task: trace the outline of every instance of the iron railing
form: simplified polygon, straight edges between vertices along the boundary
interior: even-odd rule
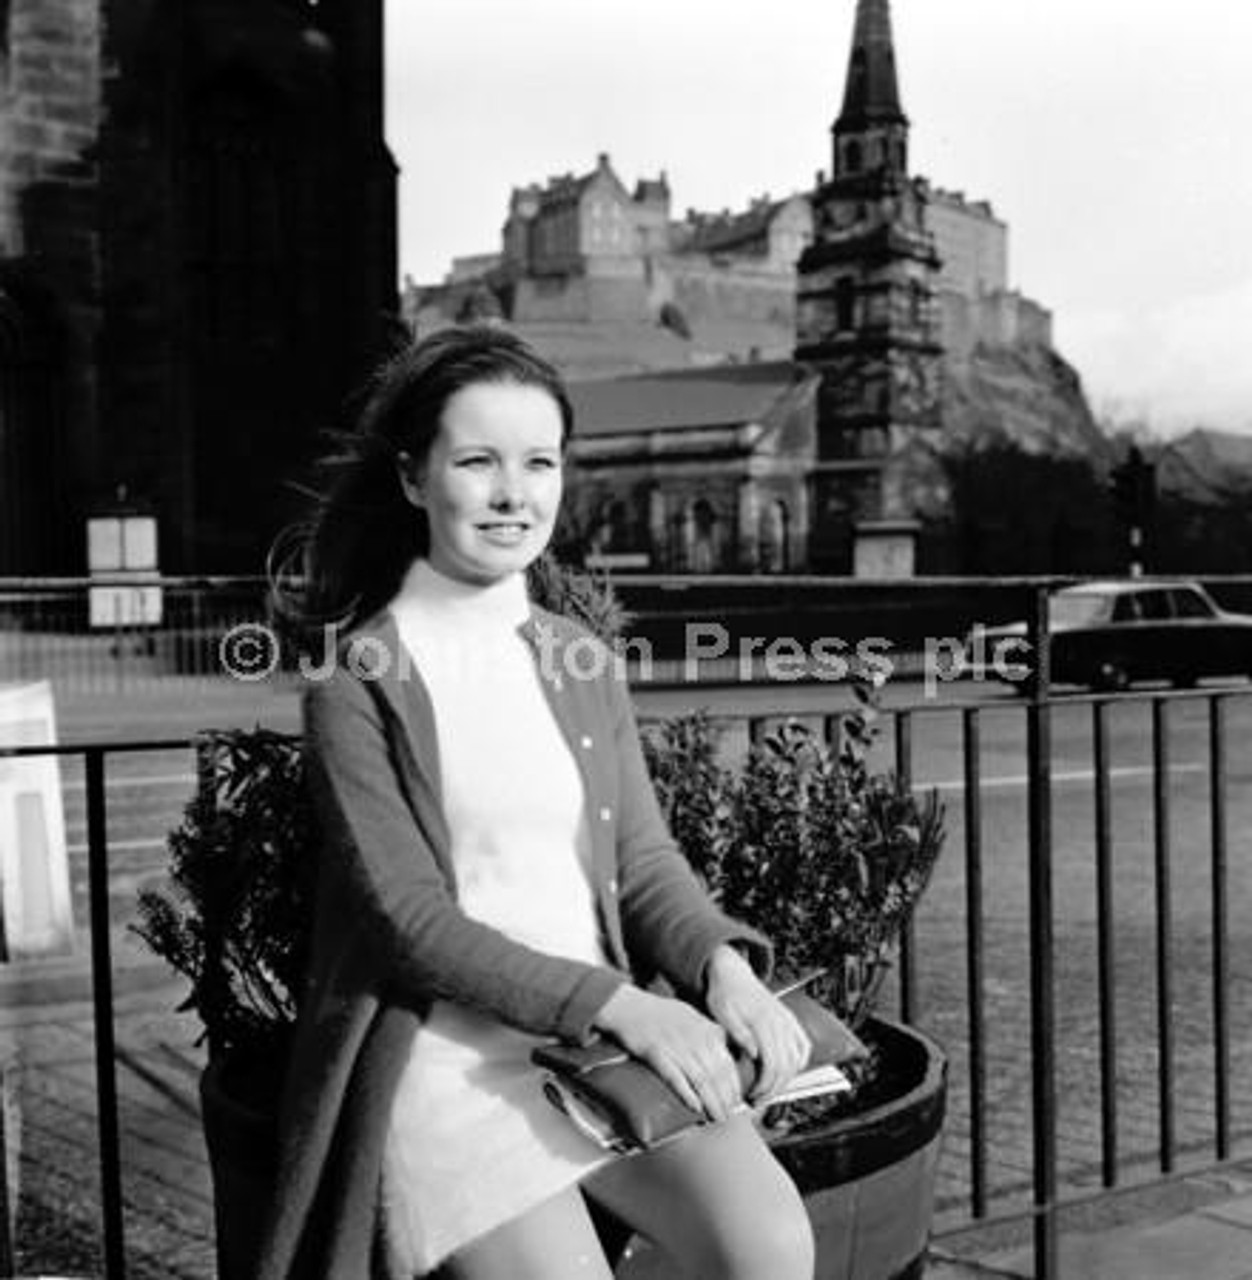
[[[952,1094],[936,1231],[940,1241],[976,1225],[1015,1218],[1031,1221],[1036,1276],[1058,1277],[1058,1227],[1065,1208],[1143,1182],[1218,1166],[1247,1154],[1252,1138],[1252,1092],[1238,1094],[1232,1064],[1237,1054],[1252,1052],[1252,1026],[1237,1021],[1229,934],[1232,913],[1241,906],[1231,874],[1231,815],[1252,807],[1252,778],[1231,773],[1232,721],[1252,716],[1252,691],[1243,686],[1055,697],[1048,680],[1045,590],[1039,585],[1032,620],[1040,678],[1021,701],[952,698],[885,708],[886,738],[898,773],[921,787],[937,783],[961,795],[948,812],[961,833],[944,854],[946,882],[934,912],[925,901],[902,948],[895,993],[900,1015],[936,1033],[952,1058]],[[109,917],[108,761],[125,753],[189,748],[180,740],[65,747],[0,748],[0,760],[45,754],[81,758],[84,773],[104,1274],[122,1280],[126,1271]],[[1058,938],[1057,876],[1066,877],[1065,903],[1073,905],[1078,872],[1090,875],[1092,916],[1085,924],[1063,915]],[[840,731],[834,693],[815,690],[810,711],[821,732],[832,737]],[[730,730],[758,740],[780,716],[730,716]],[[1125,1081],[1127,1030],[1153,1076]],[[1067,747],[1091,762],[1077,771],[1057,759],[1057,717],[1064,719]],[[1077,782],[1090,803],[1090,823],[1076,801],[1057,810],[1058,789]],[[920,776],[919,761],[960,760],[956,777]],[[1027,1109],[996,1087],[1007,1076],[1026,1081]],[[987,756],[1025,761],[1022,775],[986,770]],[[1024,791],[1025,847],[1011,848],[1020,828],[1020,807],[1001,798]],[[1094,1065],[1071,1048],[1093,1027]],[[1025,1002],[1025,1037],[1003,1034],[1003,1021],[1017,1019]],[[1181,949],[1190,963],[1205,955],[1205,981],[1176,962]],[[1148,784],[1147,803],[1127,806],[1126,787]],[[1154,1114],[1150,1140],[1143,1135],[1145,1091]],[[1153,1009],[1147,1016],[1140,998],[1148,975]],[[1016,1143],[1023,1156],[1017,1167],[1002,1154]],[[1063,857],[1058,860],[1057,816],[1065,826]],[[1184,759],[1194,743],[1202,743],[1203,759]],[[1094,975],[1079,964],[1090,945]],[[1179,1094],[1186,1088],[1187,1106],[1180,1126]],[[1091,862],[1078,847],[1090,833]],[[1146,840],[1149,866],[1135,860]],[[1075,1100],[1090,1084],[1094,1102]],[[1127,726],[1146,709],[1147,724]],[[1135,760],[1118,764],[1118,749]]]
[[[255,627],[266,615],[267,580],[258,577],[134,578],[99,576],[94,578],[0,579],[0,681],[47,680],[63,691],[105,692],[132,690],[179,679],[195,683],[218,680],[223,676],[222,639],[240,625]]]

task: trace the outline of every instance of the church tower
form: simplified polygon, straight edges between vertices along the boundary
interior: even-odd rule
[[[818,397],[818,448],[811,503],[811,562],[815,568],[845,573],[853,563],[853,547],[876,529],[904,528],[915,514],[905,459],[940,426],[939,397],[940,356],[935,290],[939,261],[926,223],[924,190],[908,172],[908,122],[900,102],[888,0],[858,0],[843,103],[833,127],[832,173],[814,192],[814,239],[798,262],[796,359],[816,368],[822,377]]]

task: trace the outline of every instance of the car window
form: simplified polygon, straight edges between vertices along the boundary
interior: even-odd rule
[[[1168,618],[1172,616],[1168,592],[1163,590],[1137,592],[1139,608],[1143,618],[1155,620]]]
[[[1105,621],[1110,615],[1108,596],[1094,592],[1076,592],[1074,593],[1053,595],[1049,602],[1049,626],[1074,626],[1091,625]]]
[[[1194,590],[1189,588],[1174,588],[1171,593],[1175,614],[1180,617],[1212,617],[1212,611],[1204,597]]]
[[[1142,616],[1137,596],[1130,594],[1118,596],[1114,601],[1112,617],[1115,622],[1126,622],[1138,620]]]

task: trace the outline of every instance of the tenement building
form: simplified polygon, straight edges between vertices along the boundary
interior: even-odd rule
[[[0,574],[83,572],[87,516],[123,508],[156,516],[161,570],[258,573],[270,537],[296,507],[288,484],[335,421],[344,398],[395,333],[394,165],[383,141],[382,0],[0,0]]]

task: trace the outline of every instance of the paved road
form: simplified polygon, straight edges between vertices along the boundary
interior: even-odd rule
[[[994,1210],[1026,1204],[1031,1166],[1025,739],[1025,705],[998,689],[963,685],[946,688],[913,717],[912,771],[919,784],[937,785],[948,803],[949,845],[916,923],[919,1021],[942,1039],[952,1058],[952,1102],[940,1188],[939,1227],[955,1227],[968,1219],[971,1141],[965,944],[967,839],[961,761],[961,701],[980,707],[982,918],[985,942],[987,1188]],[[164,833],[176,820],[195,776],[189,751],[176,747],[112,758],[109,765],[111,872],[118,958],[136,989],[118,1005],[130,1199],[140,1266],[165,1264],[151,1274],[207,1276],[209,1200],[195,1127],[194,1074],[200,1060],[188,1019],[171,1013],[179,993],[148,968],[123,931],[138,887],[161,874]],[[1066,1188],[1091,1191],[1098,1186],[1101,1153],[1090,705],[1072,701],[1053,712],[1053,743],[1059,1159]],[[1115,882],[1118,1142],[1123,1177],[1149,1177],[1157,1163],[1159,1138],[1152,723],[1144,702],[1117,704],[1109,714]],[[1210,942],[1208,703],[1203,699],[1174,702],[1168,714],[1171,1007],[1175,1039],[1177,1168],[1204,1162],[1212,1150],[1213,1083]],[[60,1199],[66,1177],[90,1180],[92,1136],[81,1120],[90,1077],[90,1027],[86,1006],[60,1003],[8,1035],[18,1063],[9,1084],[25,1115],[22,1240],[46,1244],[41,1207]],[[58,708],[63,742],[184,738],[198,727],[241,723],[296,728],[295,699],[264,687],[189,685],[183,690],[68,698]],[[1252,697],[1241,689],[1228,706],[1229,755],[1226,788],[1230,842],[1234,1131],[1242,1150],[1252,1143],[1252,878],[1252,761],[1239,749],[1252,727]],[[651,691],[638,699],[645,718],[705,704],[717,714],[829,714],[849,705],[841,689],[774,686],[759,691]],[[81,766],[68,760],[62,770],[78,912],[84,879]],[[921,685],[896,685],[888,693],[888,706],[920,701]],[[893,745],[888,727],[882,758],[889,762]],[[170,1159],[182,1174],[169,1184]],[[75,1265],[72,1250],[57,1265]]]

